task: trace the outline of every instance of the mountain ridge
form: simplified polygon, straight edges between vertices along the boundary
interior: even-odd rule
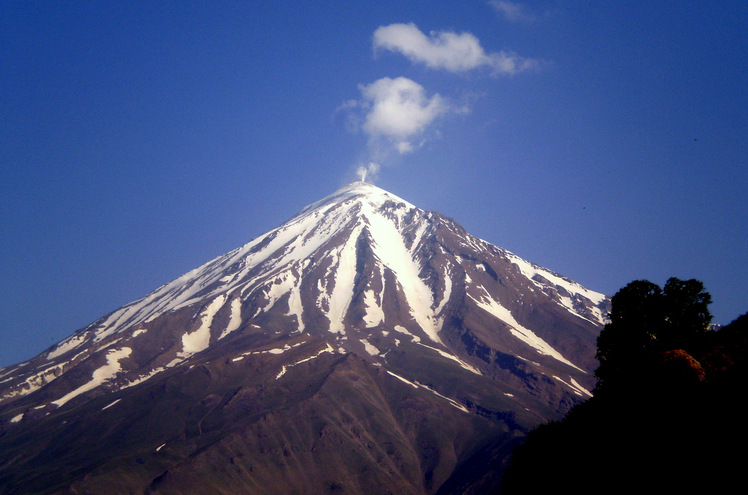
[[[589,397],[593,382],[595,338],[603,324],[610,299],[467,233],[457,222],[438,213],[425,211],[369,183],[355,182],[306,207],[278,227],[210,261],[91,323],[31,360],[0,370],[0,441],[24,438],[24,426],[44,424],[40,431],[58,431],[56,420],[76,414],[111,414],[126,402],[148,418],[152,409],[142,409],[164,390],[175,389],[174,396],[196,397],[190,380],[208,380],[198,404],[211,404],[222,425],[237,425],[261,459],[263,446],[249,439],[264,417],[283,411],[322,411],[328,425],[359,424],[357,436],[367,432],[373,444],[399,442],[420,467],[401,470],[396,478],[419,493],[435,493],[488,438],[502,446],[540,422],[559,417],[576,403]],[[206,437],[229,438],[233,433],[207,429],[201,419],[195,437],[189,418],[204,406],[180,402],[167,393],[163,401],[178,404],[185,430],[180,434],[162,426],[154,427],[153,439],[138,448],[160,452],[178,436],[181,452],[208,449],[218,459],[216,444],[202,445]],[[338,407],[358,411],[347,416],[318,404],[319,396],[290,392],[303,384],[316,391],[314,375],[358,377],[352,382],[336,379],[326,395],[351,394],[360,399]],[[157,460],[152,461],[169,474],[152,486],[182,486],[194,473],[180,454],[182,468]],[[251,422],[236,417],[230,404],[247,392],[266,408]],[[377,434],[369,432],[362,410],[378,411],[377,418],[410,432],[399,440],[372,424]],[[466,435],[465,451],[459,435],[446,439],[436,432],[445,427],[438,418],[446,414]],[[306,449],[299,466],[306,476],[321,466],[311,453],[313,442],[299,440]],[[351,462],[344,485],[365,490],[356,473],[367,463]],[[35,462],[32,454],[17,453],[21,461],[0,458],[0,467]],[[368,448],[348,432],[344,443],[357,452]],[[437,460],[418,447],[423,441],[434,442]],[[135,427],[122,418],[109,429],[128,431]],[[420,417],[409,406],[440,413]],[[394,405],[389,414],[376,404],[384,400]],[[137,406],[127,397],[150,397]],[[361,380],[372,387],[367,391],[354,385]],[[290,476],[290,471],[279,470],[276,479]],[[384,447],[384,459],[394,454]],[[405,407],[392,397],[403,397]]]

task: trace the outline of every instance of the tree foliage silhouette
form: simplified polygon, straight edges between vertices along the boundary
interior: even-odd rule
[[[566,488],[577,494],[596,494],[614,490],[626,493],[728,493],[732,486],[742,482],[743,459],[733,453],[748,443],[748,425],[743,395],[748,379],[748,314],[718,331],[709,331],[711,297],[700,281],[671,278],[662,288],[645,280],[632,281],[613,296],[610,320],[598,338],[598,385],[592,398],[574,407],[563,420],[544,424],[529,433],[524,444],[516,448],[503,478],[501,495],[548,492]]]
[[[695,279],[685,280],[670,278],[662,289],[654,283],[644,280],[633,281],[613,295],[610,321],[601,332],[597,341],[597,357],[600,363],[596,373],[598,380],[596,394],[611,387],[640,387],[652,377],[656,367],[675,362],[676,358],[696,351],[704,334],[707,330],[712,318],[708,306],[711,302],[711,295],[704,290],[703,283]],[[666,355],[669,350],[682,352]]]
[[[676,349],[681,348],[690,353],[697,352],[700,340],[708,329],[712,316],[708,308],[712,301],[710,294],[704,290],[703,283],[694,279],[684,281],[676,278],[670,278],[665,285],[663,290],[665,319],[664,326],[661,336],[662,345],[667,349]]]

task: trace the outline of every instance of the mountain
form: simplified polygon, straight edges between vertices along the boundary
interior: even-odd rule
[[[417,494],[468,492],[496,485],[502,461],[518,439],[537,424],[559,418],[574,405],[588,398],[594,382],[596,340],[610,305],[609,298],[467,233],[455,220],[427,211],[368,183],[356,182],[309,206],[277,228],[93,322],[31,360],[0,370],[0,493],[378,493]]]

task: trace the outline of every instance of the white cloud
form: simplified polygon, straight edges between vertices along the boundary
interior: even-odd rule
[[[522,4],[515,2],[500,0],[492,0],[488,2],[498,13],[509,21],[517,23],[520,22],[535,22],[535,16],[528,12]]]
[[[437,93],[429,98],[421,85],[403,76],[394,79],[385,77],[367,85],[359,85],[362,96],[359,106],[366,111],[360,127],[373,141],[382,138],[388,140],[402,154],[412,151],[423,142],[415,145],[412,140],[422,136],[427,127],[439,117],[450,111],[450,105]]]
[[[498,74],[514,74],[522,71],[536,68],[538,64],[535,60],[518,56],[513,53],[502,51],[494,53],[486,53],[475,36],[470,33],[458,33],[446,31],[432,32],[427,36],[413,23],[405,24],[397,23],[378,28],[374,33],[373,45],[375,50],[384,49],[400,53],[413,62],[422,63],[431,68],[447,70],[453,72],[462,72],[481,67],[488,67]]]

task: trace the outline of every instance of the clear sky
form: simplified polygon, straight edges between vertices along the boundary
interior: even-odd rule
[[[356,178],[357,168],[370,167],[368,180],[418,206],[451,216],[475,235],[608,295],[637,278],[663,284],[669,276],[701,279],[712,296],[716,323],[728,323],[748,310],[748,2],[592,1],[381,1],[1,2],[0,16],[0,366],[27,359],[103,315],[284,222],[297,211]]]

